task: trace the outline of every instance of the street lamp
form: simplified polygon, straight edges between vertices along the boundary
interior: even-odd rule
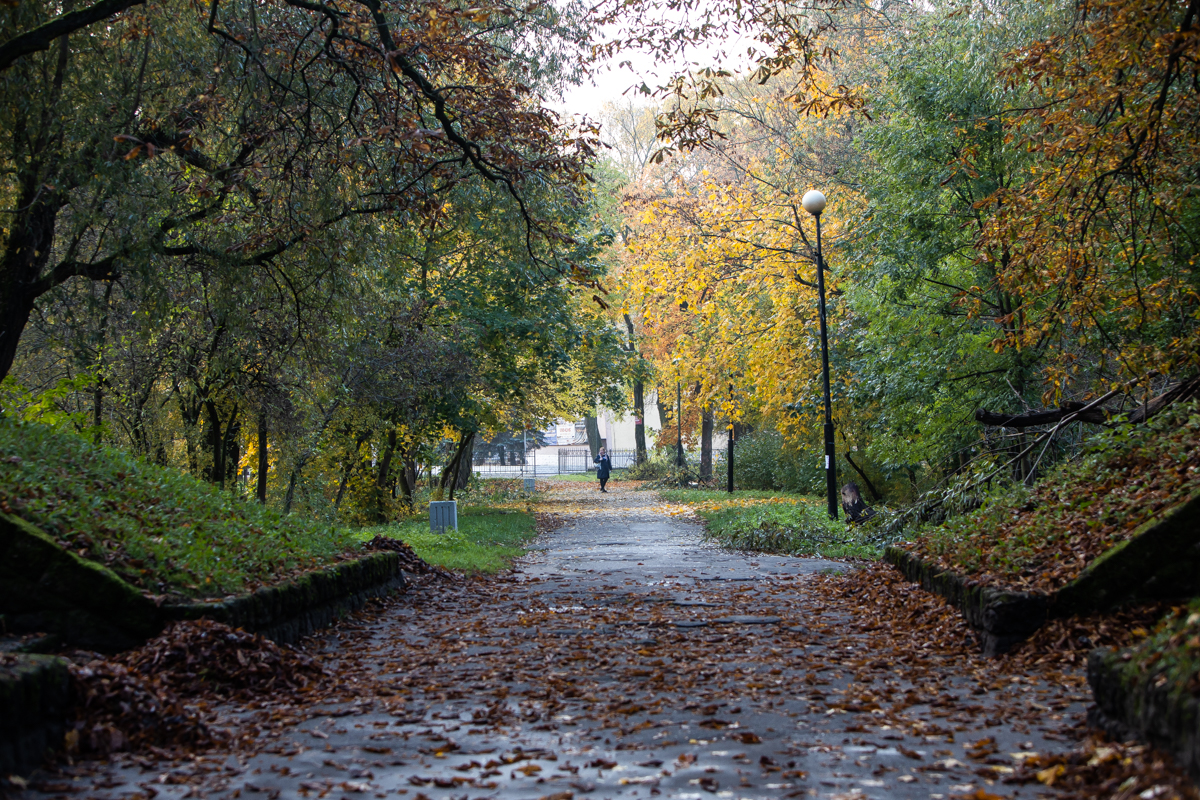
[[[734,387],[732,382],[729,383],[730,411],[731,418],[729,424],[727,442],[727,492],[732,495],[734,491],[734,458],[735,424],[732,418],[733,412],[733,397]]]
[[[801,200],[802,207],[816,219],[816,250],[820,332],[823,376],[824,406],[825,417],[824,428],[825,464],[828,510],[831,519],[838,519],[837,502],[837,485],[834,440],[834,427],[832,422],[825,293],[823,277],[823,260],[821,246],[821,233],[820,216],[826,206],[826,199],[823,193],[815,189],[807,192]]]
[[[675,358],[672,363],[676,366],[677,376],[677,454],[676,461],[678,467],[682,468],[685,464],[684,452],[682,443],[681,426],[681,380],[678,374],[678,365],[680,362],[680,358]]]

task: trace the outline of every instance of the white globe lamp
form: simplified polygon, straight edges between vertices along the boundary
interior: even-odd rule
[[[815,189],[807,192],[803,197],[801,203],[803,208],[812,215],[817,216],[821,214],[826,206],[826,199],[823,193]]]

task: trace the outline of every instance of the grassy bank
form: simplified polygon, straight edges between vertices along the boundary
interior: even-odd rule
[[[737,491],[732,496],[727,492],[693,489],[659,490],[659,495],[667,502],[687,506],[705,521],[706,537],[724,547],[745,551],[831,558],[879,558],[879,548],[863,539],[861,528],[849,528],[845,522],[829,519],[823,499],[780,492]]]
[[[481,506],[459,507],[458,515],[459,531],[436,534],[430,532],[428,519],[424,517],[378,526],[359,529],[355,534],[364,541],[380,535],[401,540],[410,545],[420,557],[431,564],[462,571],[492,573],[511,566],[512,560],[525,552],[524,546],[536,536],[535,516],[529,511]]]
[[[281,515],[176,471],[148,464],[118,450],[95,446],[78,437],[54,432],[42,426],[0,419],[0,511],[22,517],[56,539],[61,546],[112,568],[125,580],[149,594],[204,598],[245,592],[300,571],[336,561],[346,550],[358,548],[358,539],[349,532],[330,525]]]
[[[1056,590],[1078,576],[1094,559],[1126,539],[1142,524],[1160,516],[1200,491],[1200,416],[1195,405],[1180,406],[1156,416],[1148,426],[1121,426],[1094,436],[1081,453],[1030,489],[1019,486],[994,494],[976,511],[920,531],[909,549],[950,569],[965,573],[983,582],[1046,591]]]

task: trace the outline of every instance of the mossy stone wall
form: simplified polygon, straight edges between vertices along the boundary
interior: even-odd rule
[[[903,548],[892,546],[885,549],[884,558],[912,581],[941,596],[960,609],[968,623],[979,632],[984,654],[997,655],[1007,652],[1039,629],[1047,620],[1102,611],[1143,600],[1185,598],[1200,595],[1200,493],[1137,529],[1130,538],[1093,561],[1080,576],[1053,594],[1028,593],[975,584],[965,576],[928,563]]]
[[[1089,723],[1118,739],[1138,738],[1172,754],[1180,765],[1189,771],[1194,780],[1200,781],[1200,701],[1183,687],[1163,679],[1154,671],[1139,675],[1126,664],[1125,653],[1098,648],[1090,653],[1087,668],[1088,678],[1096,704],[1089,712]]]
[[[167,620],[208,618],[261,634],[278,642],[291,643],[312,632],[326,626],[342,615],[358,609],[371,599],[395,590],[403,590],[406,584],[398,553],[380,552],[308,573],[280,584],[262,588],[251,594],[219,602],[163,606],[162,612]]]
[[[67,641],[84,648],[112,651],[136,646],[162,629],[162,614],[155,604],[109,569],[60,547],[56,541],[23,519],[0,512],[0,611],[12,630],[55,632]]]
[[[369,600],[406,587],[399,554],[381,551],[319,569],[246,595],[218,602],[158,606],[107,568],[60,547],[52,538],[20,518],[0,513],[0,612],[11,630],[54,633],[73,645],[107,653],[135,647],[158,634],[169,621],[207,617],[284,642],[292,642],[363,606]]]
[[[978,633],[983,653],[989,657],[1006,653],[1041,627],[1047,619],[1049,597],[1042,594],[1007,591],[972,583],[959,574],[925,562],[902,548],[888,546],[883,557],[910,580],[939,595],[960,609],[967,621]]]
[[[0,775],[27,774],[40,765],[48,750],[61,745],[70,697],[70,680],[66,661],[53,655],[16,655],[16,664],[0,665]]]

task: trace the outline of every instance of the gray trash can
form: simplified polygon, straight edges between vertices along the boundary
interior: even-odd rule
[[[429,505],[430,517],[430,529],[432,533],[442,534],[447,530],[457,531],[457,501],[431,501]]]

